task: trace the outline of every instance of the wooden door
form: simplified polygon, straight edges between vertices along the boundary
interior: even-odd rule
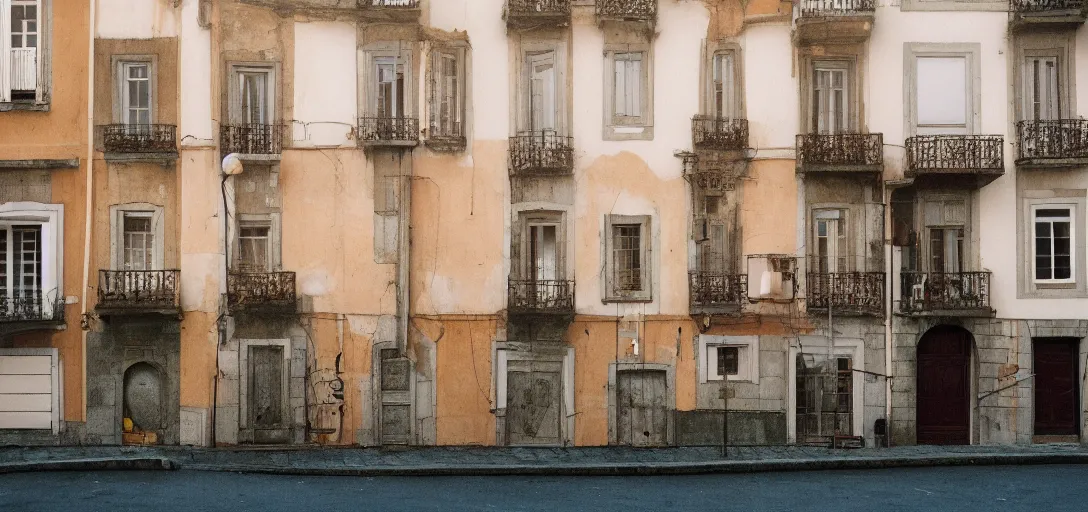
[[[563,419],[562,408],[562,364],[558,362],[548,362],[512,361],[507,376],[507,404],[506,421],[507,443],[511,445],[531,445],[535,444],[560,445],[563,441],[561,423]]]
[[[970,444],[970,365],[971,334],[963,328],[952,326],[936,326],[924,335],[917,348],[917,444],[962,445]]]
[[[1035,406],[1034,427],[1034,435],[1078,435],[1077,345],[1076,340],[1054,339],[1034,340],[1033,346],[1034,374],[1034,402]]]
[[[284,409],[284,347],[277,345],[254,345],[249,347],[248,361],[249,365],[248,411],[248,426],[254,430],[254,443],[286,442]]]
[[[667,444],[668,409],[666,372],[659,370],[634,370],[617,372],[617,396],[616,423],[618,444],[634,446],[662,446]]]

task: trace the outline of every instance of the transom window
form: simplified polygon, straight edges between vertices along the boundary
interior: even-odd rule
[[[146,62],[127,62],[121,64],[122,81],[121,88],[122,110],[122,120],[124,124],[135,125],[146,125],[152,123],[151,106],[151,64]]]
[[[1042,205],[1033,207],[1033,230],[1034,278],[1036,282],[1047,282],[1062,283],[1074,282],[1073,249],[1072,240],[1074,207],[1063,205]]]
[[[152,222],[153,212],[145,211],[125,211],[123,215],[123,269],[128,270],[152,270],[154,266],[154,234]]]

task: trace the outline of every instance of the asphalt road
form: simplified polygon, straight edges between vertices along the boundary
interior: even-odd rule
[[[673,511],[677,510],[810,511],[1011,511],[1088,510],[1088,466],[1019,466],[1015,467],[947,467],[858,471],[841,471],[657,477],[416,477],[412,478],[302,477],[182,471],[136,472],[61,472],[0,475],[0,511],[232,511],[425,511],[429,510],[484,511]]]

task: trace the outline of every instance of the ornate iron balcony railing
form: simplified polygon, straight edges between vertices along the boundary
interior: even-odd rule
[[[809,309],[826,309],[830,307],[837,312],[882,315],[884,310],[885,272],[857,272],[821,273],[809,272],[807,276],[807,304]]]
[[[293,310],[296,305],[296,276],[294,272],[232,272],[228,275],[227,292],[228,305],[231,310],[258,309]]]
[[[508,23],[518,24],[520,22],[535,18],[542,22],[548,19],[554,20],[563,19],[569,20],[571,13],[571,0],[506,0],[505,15]]]
[[[176,126],[160,124],[112,124],[99,127],[104,151],[112,153],[169,153],[176,152]]]
[[[990,135],[932,135],[928,136],[914,136],[906,139],[907,169],[907,176],[915,176],[921,174],[973,174],[994,173],[999,174],[1004,172],[1003,147],[1003,137]]]
[[[733,119],[702,115],[695,115],[692,120],[693,146],[700,149],[742,150],[747,148],[749,132],[747,119]]]
[[[419,126],[418,119],[413,117],[385,117],[369,116],[359,118],[359,138],[365,144],[376,145],[386,144],[399,145],[409,145],[417,143],[419,139]]]
[[[799,7],[800,18],[812,17],[845,16],[852,16],[875,13],[876,0],[801,0]]]
[[[747,274],[733,274],[718,272],[694,271],[689,273],[689,284],[690,304],[692,308],[739,306],[747,297]]]
[[[797,136],[797,152],[798,168],[804,170],[814,170],[821,168],[880,167],[883,162],[883,143],[882,134],[837,134],[833,135],[815,134],[802,134]]]
[[[1021,121],[1016,124],[1018,143],[1018,162],[1038,159],[1042,160],[1069,159],[1088,159],[1088,120],[1078,119],[1068,119],[1064,120],[1034,121]]]
[[[959,311],[990,312],[990,272],[902,272],[901,279],[899,313],[925,313]]]
[[[165,309],[176,308],[179,304],[179,270],[100,270],[98,286],[98,307],[118,310]]]
[[[657,0],[596,0],[596,14],[598,17],[611,18],[616,18],[628,20],[647,21],[655,19],[657,11]]]
[[[573,171],[573,138],[559,135],[552,131],[538,131],[536,132],[520,132],[517,136],[510,137],[509,144],[510,164],[512,172],[516,174],[548,174],[555,175],[568,174]]]
[[[426,145],[433,150],[438,151],[461,151],[466,147],[467,141],[463,129],[462,123],[458,122],[443,126],[437,125],[432,123],[427,133]]]
[[[575,284],[573,280],[510,280],[508,286],[508,311],[517,314],[558,314],[574,312],[574,296]]]
[[[1014,12],[1021,14],[1033,14],[1064,11],[1083,11],[1085,7],[1085,0],[1012,0],[1012,8]]]
[[[39,290],[31,291],[17,291],[12,295],[7,295],[5,291],[0,291],[0,323],[29,322],[62,322],[64,318],[64,299],[55,289],[49,292],[44,292]]]
[[[234,125],[221,125],[220,132],[221,151],[225,154],[233,153],[248,154],[263,154],[267,155],[280,154],[283,146],[284,130],[283,125],[269,124],[238,124]]]
[[[419,0],[358,0],[359,7],[368,8],[384,8],[407,9],[419,9]]]

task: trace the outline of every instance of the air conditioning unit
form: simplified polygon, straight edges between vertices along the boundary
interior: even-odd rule
[[[791,301],[795,298],[796,280],[796,260],[793,256],[781,254],[767,254],[763,255],[749,255],[747,272],[748,276],[748,296],[751,301],[771,301],[776,302]]]

